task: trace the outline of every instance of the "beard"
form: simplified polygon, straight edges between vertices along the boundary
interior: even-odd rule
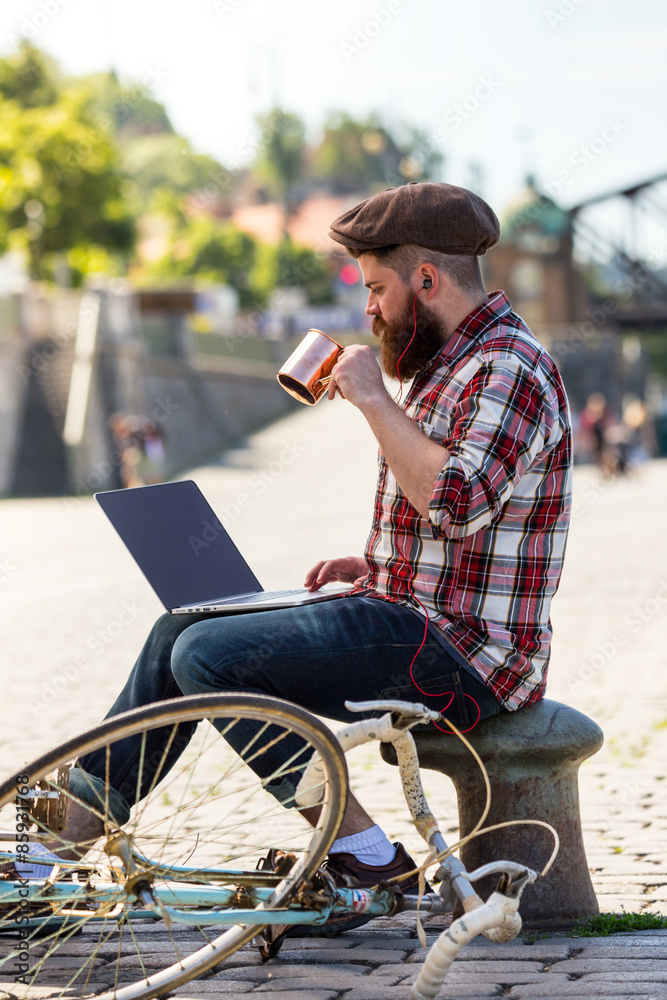
[[[415,328],[413,316],[412,302],[408,295],[401,316],[390,324],[380,317],[374,317],[372,324],[372,332],[380,341],[380,360],[383,371],[390,377],[405,382],[411,380],[441,350],[447,338],[446,331],[441,320],[425,309],[418,299],[416,303],[416,332],[412,340]],[[397,371],[400,358],[400,367]]]

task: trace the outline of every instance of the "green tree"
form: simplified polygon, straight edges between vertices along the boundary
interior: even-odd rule
[[[274,288],[301,288],[305,293],[310,304],[326,304],[333,300],[332,275],[325,261],[308,248],[294,244],[289,237],[285,237],[278,246],[260,245],[258,249],[257,260],[252,276],[252,285],[259,301],[266,301]]]
[[[252,306],[258,303],[251,277],[257,258],[257,244],[253,237],[239,230],[229,223],[220,223],[206,215],[190,220],[183,219],[183,224],[175,229],[168,249],[164,256],[146,269],[146,277],[170,280],[196,277],[201,281],[228,284],[237,289],[242,306]]]
[[[267,114],[259,116],[257,120],[260,128],[259,149],[254,166],[254,170],[258,176],[267,182],[271,191],[277,196],[283,205],[285,216],[285,234],[289,217],[296,210],[299,200],[299,187],[305,176],[305,156],[306,148],[304,123],[297,115],[285,112],[278,108]]]
[[[125,143],[136,137],[166,134],[173,134],[173,128],[165,108],[162,104],[151,97],[151,89],[155,81],[147,74],[142,82],[122,83],[113,70],[106,73],[93,74],[83,78],[81,82],[89,88],[90,94],[88,109],[91,118],[106,130],[111,131],[119,142]]]
[[[17,247],[27,252],[30,274],[33,279],[50,278],[57,255],[66,255],[72,264],[91,258],[100,260],[100,253],[90,255],[90,247],[126,256],[133,247],[135,236],[134,221],[122,197],[122,179],[112,138],[91,123],[86,112],[90,92],[80,84],[72,83],[53,93],[55,78],[45,60],[41,65],[35,49],[24,45],[17,55],[0,61],[0,79],[2,83],[2,114],[0,118],[0,252]],[[38,95],[46,104],[36,104]]]
[[[422,131],[404,125],[392,133],[384,128],[377,117],[373,115],[364,120],[355,120],[345,112],[335,112],[329,116],[325,124],[323,138],[313,152],[313,173],[315,178],[326,181],[336,193],[355,193],[412,181],[434,180],[443,161],[442,154],[436,150]]]
[[[0,61],[0,99],[12,101],[24,108],[39,107],[54,104],[57,99],[61,79],[55,62],[27,41],[23,41],[15,52]]]
[[[223,184],[215,182],[217,177],[227,178],[227,174],[216,160],[206,155],[196,154],[187,140],[173,133],[140,136],[124,144],[121,153],[121,164],[123,172],[134,184],[142,205],[146,205],[157,189],[165,188],[181,194],[196,194],[208,189],[208,184],[216,194],[224,192]]]

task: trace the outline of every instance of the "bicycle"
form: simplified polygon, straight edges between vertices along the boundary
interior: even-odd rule
[[[118,715],[47,753],[0,785],[0,831],[14,810],[14,828],[0,832],[0,863],[15,867],[0,882],[0,982],[8,971],[26,986],[56,984],[68,998],[96,995],[105,1000],[151,1000],[218,966],[239,948],[256,939],[266,959],[277,952],[283,930],[294,924],[322,926],[331,914],[386,916],[408,910],[449,915],[459,900],[465,912],[433,945],[410,995],[413,1000],[435,997],[459,949],[479,932],[496,941],[512,940],[522,927],[518,909],[522,891],[538,875],[514,861],[494,861],[469,874],[447,845],[424,797],[411,727],[427,722],[447,723],[438,712],[406,702],[347,703],[351,711],[386,713],[350,724],[335,736],[312,714],[288,702],[253,694],[187,696]],[[396,749],[403,788],[416,828],[432,851],[420,869],[420,892],[403,894],[399,884],[413,872],[372,889],[339,888],[320,866],[334,840],[345,810],[348,782],[344,752],[368,740],[392,741]],[[138,794],[130,821],[118,826],[109,793],[110,762],[121,741],[134,740],[128,773]],[[94,750],[104,752],[106,793],[73,794],[71,766]],[[94,841],[68,839],[65,816],[71,803],[85,809],[104,826],[104,836]],[[41,878],[25,878],[35,844],[48,845],[56,855],[78,852],[75,858],[48,862]],[[69,970],[57,951],[81,934],[81,966]],[[473,882],[494,872],[501,876],[499,886],[485,904],[474,891]],[[277,842],[285,850],[273,871],[251,866]],[[424,869],[436,864],[437,892],[424,893]],[[279,767],[266,768],[273,749],[285,741]],[[148,922],[161,931],[160,948],[155,948],[156,935],[136,934]],[[191,739],[174,768],[172,750],[182,738]],[[471,837],[480,833],[489,805],[487,778],[487,804]],[[130,967],[137,959],[142,972],[138,980]],[[267,827],[271,832],[270,843],[262,838]]]

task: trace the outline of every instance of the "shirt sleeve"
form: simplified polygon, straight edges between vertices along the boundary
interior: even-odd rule
[[[554,416],[540,384],[532,374],[518,363],[508,359],[482,362],[454,405],[449,424],[449,436],[442,442],[451,455],[435,481],[429,508],[429,521],[434,537],[463,538],[489,525],[498,517],[517,483],[544,448]]]

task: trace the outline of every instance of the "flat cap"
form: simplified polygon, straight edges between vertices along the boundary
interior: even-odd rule
[[[330,238],[344,246],[360,251],[368,251],[391,245],[413,244],[445,254],[466,255],[482,255],[499,241],[500,229],[498,219],[488,204],[474,193],[464,188],[444,183],[426,182],[409,184],[385,190],[367,199],[338,217],[331,225]]]

